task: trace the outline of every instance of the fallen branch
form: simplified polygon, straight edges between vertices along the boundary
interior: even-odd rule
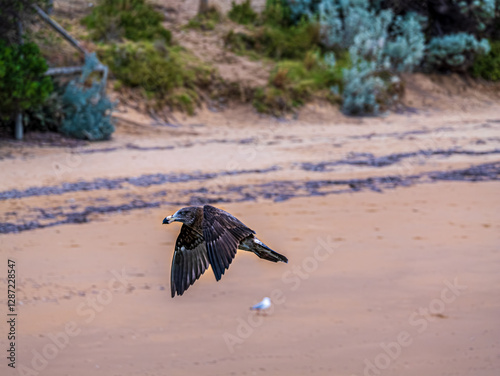
[[[67,75],[71,75],[75,74],[80,73],[83,71],[83,66],[74,66],[70,67],[59,67],[49,68],[45,73],[45,75],[52,76]],[[97,71],[106,73],[107,69],[107,67],[101,64],[94,69],[94,71]]]
[[[67,33],[65,29],[61,26],[48,15],[37,5],[33,3],[33,7],[42,19],[46,22],[56,31],[60,34],[70,43],[76,48],[86,55],[88,52],[80,43],[69,34]]]

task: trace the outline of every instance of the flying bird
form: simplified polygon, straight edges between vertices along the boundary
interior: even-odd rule
[[[251,307],[250,306],[250,310],[256,310],[258,314],[262,311],[264,311],[270,308],[271,306],[271,301],[269,297],[265,297],[262,301],[258,303]]]
[[[246,226],[236,218],[227,212],[209,205],[204,205],[203,207],[193,206],[182,208],[172,215],[165,217],[162,224],[169,224],[173,222],[183,222],[182,226],[175,245],[171,269],[171,292],[172,298],[176,295],[181,295],[203,274],[210,264],[217,281],[219,281],[231,263],[238,249],[255,253],[259,257],[274,262],[281,261],[287,263],[288,259],[267,246],[255,236],[255,232]]]

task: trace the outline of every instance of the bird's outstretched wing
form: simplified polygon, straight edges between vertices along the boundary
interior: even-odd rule
[[[171,272],[171,291],[172,299],[176,294],[182,295],[204,272],[208,267],[208,263],[207,252],[204,240],[203,235],[187,225],[183,224],[175,245],[175,249],[172,261]]]
[[[217,281],[220,280],[225,271],[231,263],[236,253],[240,241],[250,235],[256,232],[247,227],[240,221],[227,212],[209,205],[205,205],[203,209],[203,220],[202,224],[203,236],[205,240],[207,251],[209,261]]]

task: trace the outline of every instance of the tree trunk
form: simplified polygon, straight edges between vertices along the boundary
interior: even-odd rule
[[[15,136],[16,140],[22,140],[23,138],[23,119],[22,112],[20,111],[16,114],[15,127]],[[18,28],[19,44],[23,45],[23,26],[21,22],[22,21],[18,21]]]
[[[207,12],[209,7],[208,4],[208,0],[200,0],[198,14],[203,14]]]
[[[18,140],[22,140],[23,138],[23,129],[22,114],[23,113],[19,112],[16,114],[15,129],[15,139]]]

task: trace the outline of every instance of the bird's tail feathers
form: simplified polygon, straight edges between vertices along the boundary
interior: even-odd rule
[[[288,263],[288,259],[284,256],[278,253],[270,248],[254,236],[253,241],[253,245],[250,250],[255,253],[259,257],[266,260],[274,262],[279,262],[279,261],[283,262]]]

